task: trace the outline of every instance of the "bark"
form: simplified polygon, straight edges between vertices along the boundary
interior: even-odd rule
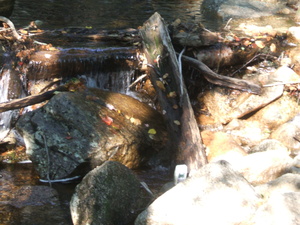
[[[190,172],[198,169],[207,163],[205,151],[200,133],[189,98],[187,91],[182,78],[175,52],[172,45],[165,23],[159,14],[155,13],[149,20],[145,22],[140,32],[143,42],[144,53],[145,53],[149,66],[152,67],[150,78],[157,92],[159,102],[166,121],[171,138],[171,148],[174,150],[175,156],[174,160],[176,164],[185,163],[188,167]]]

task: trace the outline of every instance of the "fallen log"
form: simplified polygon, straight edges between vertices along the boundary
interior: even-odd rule
[[[148,62],[148,66],[153,67],[150,70],[150,78],[153,85],[156,90],[161,109],[167,124],[171,142],[169,147],[173,150],[174,162],[177,164],[185,163],[188,167],[190,172],[198,169],[207,163],[205,151],[202,141],[197,123],[195,119],[194,114],[185,85],[183,81],[174,49],[166,26],[163,20],[159,14],[157,12],[146,21],[140,31],[143,42],[143,48]]]
[[[260,94],[261,92],[261,87],[258,85],[248,81],[220,75],[212,71],[210,68],[200,61],[190,57],[186,56],[182,56],[183,61],[187,62],[190,66],[194,68],[203,74],[206,80],[207,80],[211,83],[218,85],[227,87],[244,91],[255,94]]]
[[[8,102],[0,103],[0,113],[11,110],[23,108],[27,106],[28,106],[43,102],[50,99],[54,96],[56,92],[69,91],[69,89],[68,88],[64,86],[60,86],[60,87],[54,89],[50,91],[45,92],[41,94],[28,96],[23,98],[19,99],[12,100]]]

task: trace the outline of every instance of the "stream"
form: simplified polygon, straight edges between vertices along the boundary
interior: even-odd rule
[[[24,97],[27,91],[31,94],[40,93],[52,80],[57,79],[57,86],[63,84],[71,78],[78,77],[87,86],[128,94],[136,98],[139,93],[130,90],[128,86],[139,77],[137,66],[139,62],[135,47],[113,43],[89,39],[72,40],[67,38],[53,38],[49,34],[57,34],[53,30],[69,34],[69,31],[91,30],[117,30],[131,28],[137,29],[155,12],[159,12],[166,22],[170,23],[179,17],[183,23],[196,24],[202,24],[211,31],[218,31],[220,27],[219,20],[212,15],[206,20],[202,14],[200,6],[203,0],[104,0],[100,1],[94,0],[81,1],[77,0],[53,0],[37,1],[16,0],[13,13],[10,18],[15,25],[17,29],[27,27],[31,21],[35,21],[39,28],[44,31],[48,39],[40,42],[51,43],[58,51],[54,51],[49,54],[42,51],[30,54],[30,63],[23,71],[21,59],[16,67],[6,68],[4,60],[9,58],[0,48],[0,103],[13,99]],[[36,109],[31,107],[25,107],[22,112],[16,110],[0,113],[0,225],[51,225],[55,224],[72,225],[69,203],[75,188],[81,178],[68,182],[47,183],[41,181],[31,161],[26,159],[24,146],[15,147],[1,142],[21,114]],[[154,194],[159,194],[164,184],[174,180],[171,173],[167,168],[160,167],[150,170],[143,170],[133,171],[141,181],[145,182]],[[287,21],[285,17],[278,17],[263,21],[266,25],[271,22],[280,26]],[[187,87],[191,93],[193,88],[200,89],[204,86],[209,89],[208,83],[194,85],[191,78],[192,88]],[[263,70],[274,69],[272,64],[264,66],[262,61]],[[205,114],[204,123],[198,121],[202,126],[208,119]],[[197,76],[194,70],[189,71],[193,76]],[[18,153],[23,161],[19,162]],[[262,21],[258,21],[258,25],[262,25]],[[45,73],[49,79],[45,81]],[[9,61],[6,65],[13,65]]]
[[[202,18],[200,7],[201,0],[166,0],[162,1],[156,0],[132,0],[128,1],[122,0],[105,0],[101,1],[93,0],[82,1],[78,0],[68,0],[64,1],[52,0],[41,1],[35,0],[30,1],[22,0],[16,0],[14,11],[10,18],[17,28],[26,27],[32,21],[36,21],[40,24],[40,28],[47,30],[64,28],[69,27],[78,27],[98,29],[112,29],[135,28],[142,25],[154,12],[159,12],[168,23],[178,18],[185,22],[202,23],[210,29],[216,28],[215,20],[206,21]],[[22,164],[18,163],[0,162],[0,224],[6,225],[19,224],[41,225],[54,224],[49,218],[54,219],[56,224],[72,224],[69,209],[69,201],[75,188],[78,183],[72,183],[66,184],[60,183],[51,185],[59,194],[59,198],[60,204],[52,203],[52,207],[48,208],[39,207],[39,199],[34,206],[27,206],[19,208],[15,203],[4,204],[14,200],[15,195],[20,189],[29,186],[50,186],[47,184],[41,183],[31,163]],[[150,171],[136,171],[136,173],[142,181],[147,183],[152,191],[158,192],[162,185],[173,179],[167,170],[161,169]],[[122,87],[117,90],[111,87],[114,91],[127,92],[123,88],[131,82],[132,70],[121,70],[117,72],[113,72],[114,76],[127,77],[126,83],[119,84],[115,83],[120,78],[116,77],[115,81],[110,81],[114,85]],[[4,77],[9,75],[5,72],[0,82],[0,102],[6,101],[5,96],[7,81]],[[3,114],[0,126],[7,127],[14,112],[10,111]],[[90,86],[94,86],[98,87],[104,84],[97,84],[97,78],[94,80],[88,80]],[[77,43],[77,47],[81,47],[92,46],[89,43]],[[2,67],[2,56],[4,53],[0,51],[0,64]],[[63,210],[63,213],[57,210],[59,205],[59,210]],[[4,150],[0,146],[0,151]],[[97,77],[101,74],[101,70]],[[59,46],[63,48],[66,46]]]

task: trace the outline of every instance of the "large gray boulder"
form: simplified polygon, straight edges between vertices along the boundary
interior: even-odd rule
[[[196,174],[172,188],[154,201],[148,208],[139,215],[135,222],[135,225],[151,225],[158,224],[181,225],[194,225],[203,224],[210,225],[221,224],[223,225],[242,224],[253,216],[260,198],[249,183],[240,175],[234,171],[226,161],[219,161],[217,162],[208,164],[202,167]]]
[[[140,183],[134,174],[127,168],[118,162],[108,161],[88,173],[77,187],[71,201],[70,206],[72,218],[74,225],[83,225],[87,224],[92,225],[120,225],[131,224],[137,215],[148,203],[149,198],[144,195]]]
[[[43,107],[28,113],[21,117],[16,126],[22,135],[26,145],[26,152],[34,164],[41,178],[46,179],[58,179],[67,177],[77,168],[84,163],[88,163],[93,168],[108,160],[113,160],[118,161],[131,168],[136,168],[142,166],[150,166],[158,164],[160,159],[169,155],[164,153],[167,135],[166,130],[161,114],[150,107],[128,96],[116,93],[108,92],[97,89],[90,89],[83,92],[71,93],[59,93],[55,96]]]

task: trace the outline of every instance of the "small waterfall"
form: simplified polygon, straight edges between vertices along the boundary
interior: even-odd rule
[[[85,79],[88,87],[95,87],[103,89],[126,94],[130,83],[134,80],[137,64],[135,49],[121,48],[112,48],[103,50],[79,49],[72,49],[54,52],[49,59],[49,51],[37,52],[23,71],[24,80],[28,84],[22,84],[19,73],[10,69],[2,69],[0,75],[0,103],[25,96],[23,89],[30,83],[29,87],[33,87],[37,81],[50,80],[53,78],[62,78],[63,82],[75,77],[80,77]],[[19,110],[13,110],[0,113],[0,141],[7,136],[13,126],[14,120],[19,114]],[[26,107],[24,112],[29,110]],[[32,90],[24,90],[29,92]]]
[[[0,103],[8,101],[9,86],[10,80],[10,70],[8,69],[2,69],[0,72]],[[10,130],[11,126],[11,122],[14,114],[16,114],[16,111],[11,110],[6,112],[0,113],[0,141],[7,136],[7,135]]]
[[[63,78],[64,81],[74,77],[80,77],[85,79],[88,87],[95,87],[116,92],[126,93],[130,83],[134,78],[137,65],[136,54],[136,48],[119,48],[95,49],[76,48],[78,49],[66,49],[49,54],[49,52],[39,52],[32,56],[31,55],[31,60],[26,71],[26,76],[28,80],[36,81],[37,80],[55,78]]]

